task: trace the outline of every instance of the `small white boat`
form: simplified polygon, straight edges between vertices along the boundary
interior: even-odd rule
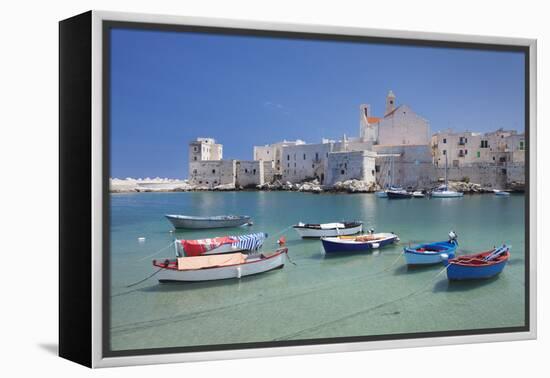
[[[452,198],[463,197],[463,193],[451,190],[448,187],[448,179],[447,175],[448,167],[448,162],[447,155],[445,155],[445,183],[433,191],[431,193],[431,197],[438,198]]]
[[[353,235],[362,232],[363,228],[363,223],[358,221],[352,222],[333,223],[317,224],[306,224],[301,222],[293,226],[293,227],[301,238],[313,238],[328,237],[342,235]]]
[[[388,196],[387,197],[387,192],[385,191],[378,191],[376,192],[375,193],[376,197],[381,198],[387,198]]]
[[[425,196],[425,194],[423,192],[419,191],[414,191],[412,194],[413,198],[424,198]]]
[[[176,256],[195,256],[219,254],[229,253],[233,253],[241,251],[255,251],[259,249],[267,238],[269,234],[261,232],[259,233],[231,236],[226,236],[202,239],[194,240],[185,240],[187,239],[176,240]]]
[[[431,197],[438,198],[452,198],[463,197],[463,193],[451,190],[445,185],[443,185],[431,192]]]
[[[249,255],[238,253],[219,255],[184,257],[180,257],[175,259],[157,260],[153,260],[153,266],[161,269],[158,274],[158,278],[159,282],[169,282],[174,281],[191,282],[221,280],[225,279],[236,278],[262,273],[281,268],[284,266],[288,250],[286,248],[282,248],[269,254],[264,253],[256,255]]]
[[[505,191],[501,190],[496,190],[496,189],[493,191],[495,195],[500,196],[505,196],[503,197],[510,196],[510,192]]]
[[[184,228],[191,229],[202,229],[221,228],[236,227],[250,223],[250,216],[227,215],[203,217],[169,214],[165,216],[172,224],[176,229]]]

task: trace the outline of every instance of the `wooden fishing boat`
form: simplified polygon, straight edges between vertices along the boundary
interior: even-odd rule
[[[449,280],[462,280],[485,279],[493,277],[502,272],[510,256],[510,247],[505,245],[482,253],[477,254],[460,256],[447,260],[447,275]]]
[[[229,253],[233,253],[241,251],[255,251],[262,247],[263,243],[267,238],[269,234],[261,232],[263,233],[257,233],[232,236],[226,236],[202,239],[194,240],[185,240],[187,239],[176,240],[176,256],[195,256],[219,254]]]
[[[458,244],[455,233],[452,230],[449,234],[450,240],[431,243],[420,244],[412,247],[404,247],[404,254],[407,265],[418,265],[435,264],[442,263],[445,259],[454,258]]]
[[[226,215],[203,217],[180,215],[169,214],[165,216],[172,224],[177,229],[200,229],[223,228],[236,227],[251,223],[250,222],[250,216],[230,215]]]
[[[315,238],[336,236],[343,235],[353,235],[362,232],[363,228],[363,222],[355,221],[350,222],[333,223],[315,224],[306,224],[301,222],[293,226],[293,227],[301,238]]]
[[[399,240],[398,236],[392,233],[373,233],[368,235],[352,236],[324,237],[321,240],[325,253],[352,252],[369,251],[367,250],[380,248],[396,242]]]
[[[153,260],[153,266],[161,269],[158,274],[158,278],[159,282],[169,282],[173,281],[190,282],[220,280],[234,278],[239,278],[266,272],[277,269],[282,268],[285,263],[288,250],[285,248],[280,248],[274,252],[254,255],[248,255],[240,253],[236,253],[220,255],[181,257],[175,259],[157,260]]]

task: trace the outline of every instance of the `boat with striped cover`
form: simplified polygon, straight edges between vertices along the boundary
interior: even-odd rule
[[[310,224],[306,224],[301,222],[293,226],[293,227],[301,238],[316,238],[343,235],[353,235],[362,232],[363,228],[363,222],[357,221],[344,222],[338,223]]]
[[[233,253],[241,251],[255,251],[262,247],[263,243],[267,238],[269,234],[261,232],[250,234],[209,238],[194,240],[176,240],[176,256],[194,256]]]
[[[464,280],[487,279],[495,276],[501,273],[509,260],[511,246],[504,245],[488,251],[477,254],[461,256],[446,260],[447,272],[447,276],[449,280]]]
[[[165,216],[172,224],[176,229],[202,229],[223,228],[236,227],[248,224],[251,224],[249,216],[241,215],[225,215],[205,217],[190,216],[184,215],[167,214]]]
[[[360,252],[383,247],[399,241],[398,236],[392,233],[371,233],[366,235],[354,236],[322,237],[321,240],[325,253],[329,254],[332,253]]]
[[[458,245],[456,233],[452,231],[449,234],[449,240],[437,242],[421,244],[411,247],[404,247],[404,255],[407,265],[419,265],[438,264],[443,262],[442,255],[446,258],[455,258],[456,249]]]
[[[187,282],[210,281],[237,278],[253,275],[266,272],[284,267],[288,251],[287,248],[281,248],[273,252],[249,255],[238,253],[204,256],[180,257],[175,259],[155,260],[152,263],[154,267],[159,268],[158,277],[159,282],[171,282],[176,281]]]

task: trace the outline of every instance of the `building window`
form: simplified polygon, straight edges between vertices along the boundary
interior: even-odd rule
[[[379,165],[375,165],[375,172],[380,172],[380,166]]]
[[[467,148],[464,152],[465,156],[466,154],[467,156],[468,152]]]
[[[290,159],[290,155],[287,155],[287,161],[291,160]]]
[[[520,141],[519,144],[519,148],[520,150],[524,150],[524,141]]]
[[[315,160],[319,161],[317,160],[319,160],[319,155],[317,151],[315,154]]]
[[[375,174],[375,170],[371,170],[371,173],[373,177]]]
[[[248,173],[248,169],[245,168],[245,173]]]
[[[443,143],[446,144],[446,138],[443,138]]]
[[[495,161],[495,156],[494,157],[493,155],[492,160]]]
[[[306,160],[306,154],[303,154],[303,160]]]
[[[217,184],[217,181],[214,181],[213,184]]]
[[[197,152],[198,150],[198,148],[196,147],[194,147],[194,151]]]
[[[341,174],[344,175],[345,173],[345,171],[343,170],[341,170]]]
[[[480,158],[480,151],[477,151],[477,158]]]
[[[446,150],[444,150],[442,151],[443,155],[446,155]]]
[[[215,174],[216,172],[216,170],[214,169],[212,169],[212,174]]]
[[[290,163],[287,163],[287,168],[291,167],[290,166]]]
[[[488,148],[488,141],[486,140],[482,140],[481,143],[481,148]]]
[[[344,168],[347,169],[347,163],[344,163]]]
[[[197,156],[194,156],[194,161],[197,161]]]
[[[312,164],[312,169],[314,169],[314,164]]]
[[[296,168],[296,163],[294,163],[294,167]]]
[[[256,175],[256,169],[253,169],[253,175]]]

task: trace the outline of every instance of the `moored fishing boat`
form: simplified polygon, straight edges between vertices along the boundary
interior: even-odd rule
[[[297,233],[303,238],[316,238],[343,235],[353,235],[362,232],[363,228],[363,222],[357,221],[353,221],[351,222],[332,223],[316,224],[306,224],[301,222],[293,226]]]
[[[387,198],[388,196],[387,197],[387,192],[384,190],[379,191],[375,192],[376,197],[381,198]]]
[[[477,254],[460,256],[452,259],[446,260],[447,269],[447,275],[449,280],[461,280],[484,279],[490,278],[495,276],[502,272],[510,256],[510,246],[505,245],[495,248],[489,251]]]
[[[506,191],[502,190],[498,190],[496,189],[493,191],[496,196],[500,196],[505,197],[510,196],[510,193]]]
[[[246,224],[250,224],[250,216],[230,215],[225,215],[204,217],[181,215],[167,214],[165,216],[172,224],[177,229],[202,229],[221,228],[238,227]]]
[[[415,198],[424,198],[425,196],[425,194],[421,191],[415,191],[412,193],[412,197]]]
[[[153,266],[159,268],[158,277],[159,282],[168,282],[173,281],[190,282],[220,280],[234,278],[239,278],[266,272],[277,269],[282,268],[285,263],[288,250],[285,248],[280,248],[274,252],[255,255],[248,255],[240,253],[236,253],[220,255],[181,257],[175,259],[157,260],[153,260]]]
[[[407,265],[421,265],[442,263],[443,259],[443,255],[446,259],[455,257],[456,249],[458,245],[456,234],[452,231],[449,234],[449,240],[431,243],[420,244],[412,247],[404,247],[404,254]]]
[[[396,242],[399,240],[398,236],[392,233],[371,233],[366,235],[354,236],[349,236],[327,237],[321,238],[321,240],[325,253],[352,252],[357,252],[380,248]]]
[[[231,236],[227,236],[193,240],[176,240],[176,251],[178,256],[194,256],[218,254],[231,253],[242,251],[256,251],[261,247],[269,234],[261,232],[263,233],[259,233]]]

